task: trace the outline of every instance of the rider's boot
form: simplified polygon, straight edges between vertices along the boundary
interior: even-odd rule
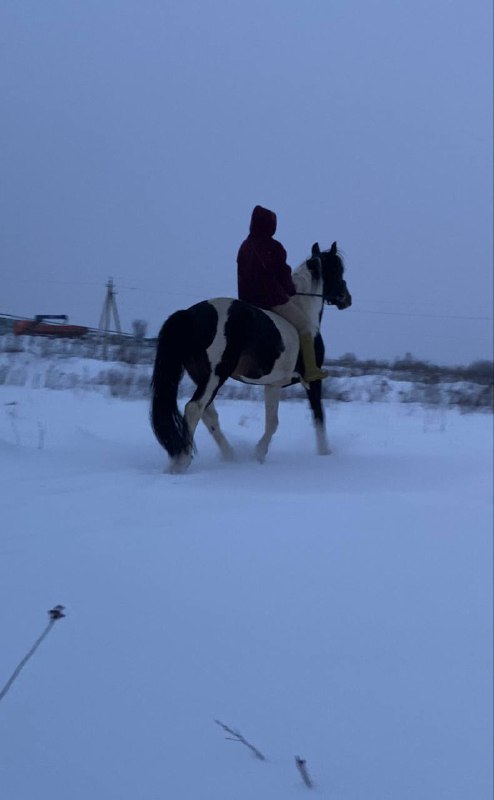
[[[300,333],[300,343],[304,368],[304,382],[309,383],[319,380],[323,380],[329,376],[329,372],[327,370],[319,368],[316,363],[314,340],[313,336],[309,332]]]

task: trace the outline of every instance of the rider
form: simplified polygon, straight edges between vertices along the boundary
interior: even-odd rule
[[[313,336],[311,332],[309,322],[301,310],[292,299],[296,292],[291,269],[286,262],[286,252],[281,243],[273,238],[277,224],[276,214],[257,204],[252,213],[249,234],[240,247],[237,258],[238,272],[238,293],[239,299],[256,306],[277,313],[293,325],[299,334],[300,344],[304,366],[304,380],[308,383],[326,378],[329,373],[325,370],[318,368],[316,362]]]

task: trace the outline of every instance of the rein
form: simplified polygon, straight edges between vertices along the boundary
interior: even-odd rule
[[[325,303],[329,305],[334,305],[334,302],[325,299],[324,295],[319,293],[300,292],[296,292],[295,296],[302,296],[317,297],[322,299],[323,300],[323,304]]]

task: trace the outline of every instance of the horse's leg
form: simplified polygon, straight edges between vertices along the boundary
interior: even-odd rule
[[[223,458],[227,460],[233,460],[233,451],[231,446],[225,437],[220,427],[218,414],[212,401],[204,410],[202,416],[202,420],[219,447]]]
[[[331,451],[327,438],[325,426],[325,420],[321,397],[322,389],[322,381],[315,381],[310,383],[306,389],[313,415],[314,424],[316,433],[317,450],[319,455],[329,455]]]
[[[184,411],[184,418],[189,434],[189,447],[171,460],[171,472],[176,473],[182,473],[186,471],[192,461],[194,449],[194,437],[197,426],[207,404],[213,396],[218,383],[217,377],[213,375],[208,365],[209,374],[204,376],[200,379],[192,378],[198,382],[194,393],[191,399],[186,403]]]
[[[197,386],[192,398],[185,406],[184,417],[188,427],[191,443],[200,419],[204,417],[204,422],[217,442],[224,456],[231,457],[232,451],[219,426],[218,416],[213,404],[214,399],[219,389],[232,374],[241,354],[242,342],[241,331],[235,321],[229,318],[229,326],[224,321],[218,325],[217,333],[209,347],[199,356],[185,363],[185,367]],[[180,470],[186,469],[192,460],[193,450],[192,445],[185,457],[181,457]],[[228,334],[225,330],[229,327]]]
[[[265,402],[265,431],[262,437],[257,444],[255,450],[256,456],[260,463],[264,463],[271,440],[278,427],[278,410],[281,391],[281,387],[269,386],[265,386],[264,396]]]
[[[184,410],[184,415],[190,434],[190,441],[193,442],[194,437],[197,426],[209,405],[213,400],[218,390],[225,381],[212,371],[207,380],[201,382],[197,387],[192,398],[187,403]],[[192,461],[193,453],[193,444],[188,451],[174,460],[172,471],[177,472],[181,472],[185,471]]]

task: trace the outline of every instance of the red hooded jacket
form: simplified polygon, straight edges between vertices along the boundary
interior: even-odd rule
[[[255,206],[252,215],[249,235],[240,247],[237,258],[238,273],[238,293],[239,299],[261,308],[268,309],[276,305],[284,305],[296,292],[291,273],[291,268],[286,262],[286,252],[281,243],[272,238],[276,230],[277,221],[275,213],[260,206]]]

